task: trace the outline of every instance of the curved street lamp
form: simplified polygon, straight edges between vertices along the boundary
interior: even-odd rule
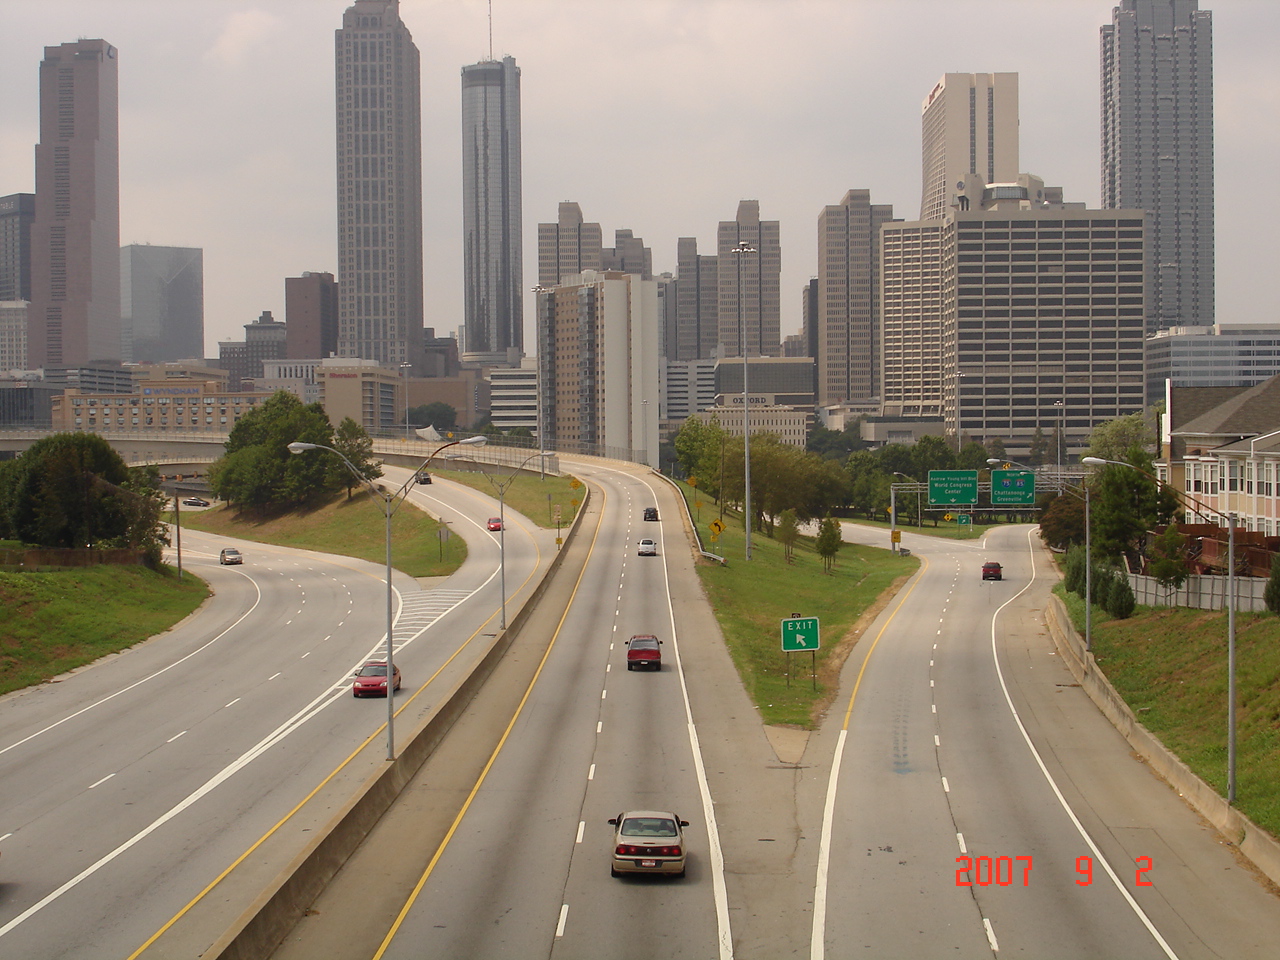
[[[500,527],[499,531],[500,557],[501,622],[501,629],[505,630],[507,626],[505,576],[505,493],[507,489],[519,474],[524,465],[536,457],[545,456],[541,450],[528,456],[501,482],[492,475],[482,470],[483,474],[498,491],[500,508],[499,515]]]
[[[748,386],[748,355],[745,318],[743,308],[742,262],[744,255],[758,252],[748,241],[741,240],[729,252],[735,256],[738,293],[737,306],[741,350],[743,359],[743,392],[744,482],[745,557],[748,561],[752,559],[751,540],[753,522],[751,504],[750,451],[750,420]]]
[[[392,571],[391,521],[393,515],[403,501],[405,493],[418,474],[441,450],[456,444],[482,445],[487,441],[482,435],[459,440],[451,441],[437,448],[410,476],[406,482],[392,494],[376,486],[363,475],[341,451],[326,445],[295,441],[288,444],[288,450],[294,455],[313,450],[323,450],[337,455],[356,478],[363,483],[380,503],[385,517],[386,613],[387,715],[387,760],[395,760],[393,726],[394,718],[393,603]]]
[[[1206,504],[1182,490],[1142,469],[1126,462],[1094,457],[1083,457],[1081,463],[1089,465],[1116,465],[1132,469],[1158,484],[1166,487],[1195,512],[1204,515],[1203,510],[1227,522],[1228,530],[1228,585],[1227,589],[1228,627],[1228,741],[1227,800],[1229,804],[1234,803],[1236,791],[1236,634],[1235,619],[1236,597],[1235,570],[1235,542],[1234,533],[1237,515],[1233,512],[1224,512]]]

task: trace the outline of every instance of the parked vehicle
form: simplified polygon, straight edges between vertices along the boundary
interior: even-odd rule
[[[661,670],[661,641],[652,635],[636,635],[631,637],[627,644],[627,669],[632,670],[638,667],[651,667],[656,670]]]
[[[207,507],[211,505],[209,501],[197,496],[192,496],[183,499],[181,503],[185,506],[196,507]]]

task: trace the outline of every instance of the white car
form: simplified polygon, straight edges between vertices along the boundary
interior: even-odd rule
[[[638,555],[643,556],[657,556],[657,545],[655,541],[651,539],[643,539],[639,541],[638,550]]]

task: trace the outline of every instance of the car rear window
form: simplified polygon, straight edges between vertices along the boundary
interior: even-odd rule
[[[620,832],[629,836],[666,837],[676,837],[677,833],[674,822],[664,818],[645,818],[635,817],[625,819]]]

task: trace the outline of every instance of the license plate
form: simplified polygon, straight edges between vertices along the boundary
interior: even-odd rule
[[[645,868],[653,868],[658,866],[658,861],[650,859],[651,860],[642,860],[638,861],[638,866]]]

